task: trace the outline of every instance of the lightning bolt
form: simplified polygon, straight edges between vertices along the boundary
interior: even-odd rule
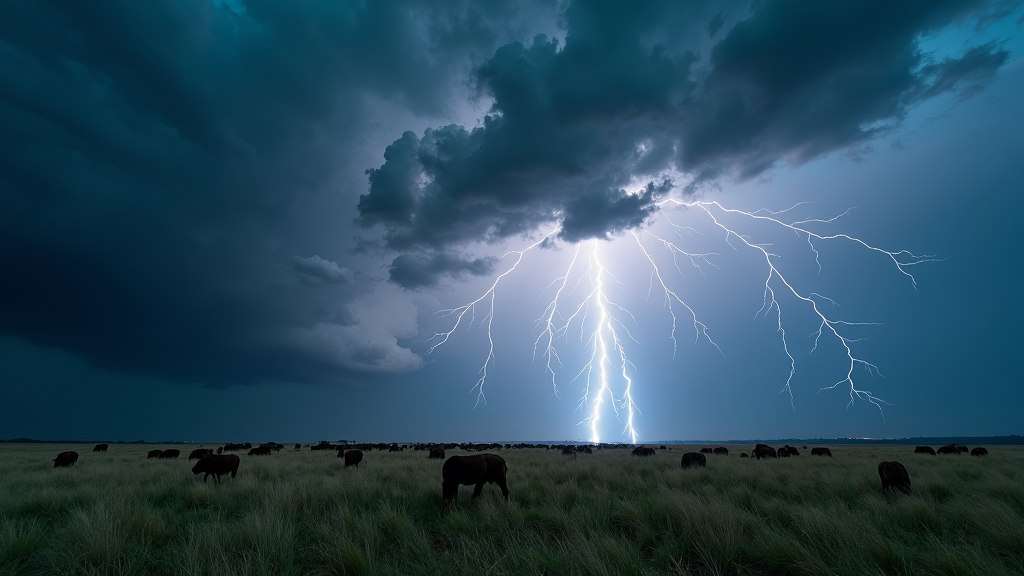
[[[540,293],[553,295],[535,324],[538,335],[534,343],[533,360],[542,359],[555,396],[560,398],[557,376],[563,365],[556,346],[578,330],[580,342],[590,353],[570,384],[582,379],[584,388],[577,409],[588,413],[578,424],[589,427],[591,442],[600,442],[600,426],[606,403],[623,427],[621,434],[636,443],[635,415],[642,414],[633,399],[633,389],[638,369],[628,358],[626,343],[638,344],[624,319],[636,326],[636,317],[611,297],[613,289],[626,290],[602,260],[599,240],[585,244],[576,244],[569,266]],[[838,307],[835,301],[818,293],[801,291],[776,264],[780,256],[770,250],[771,244],[756,242],[726,221],[731,219],[764,224],[798,236],[806,243],[820,272],[820,255],[816,243],[836,241],[849,242],[887,258],[917,288],[911,266],[942,260],[932,255],[917,255],[905,250],[887,250],[845,233],[821,234],[811,228],[830,225],[849,214],[850,210],[827,219],[786,220],[788,213],[807,203],[802,202],[783,210],[746,211],[726,207],[715,201],[686,201],[671,197],[658,203],[659,208],[689,209],[706,218],[710,228],[724,234],[724,241],[735,253],[744,248],[758,254],[765,267],[762,305],[754,317],[773,317],[790,368],[780,393],[786,393],[795,410],[792,383],[797,371],[797,361],[790,349],[782,307],[776,292],[789,293],[807,308],[818,324],[812,354],[823,338],[838,341],[845,355],[844,375],[836,383],[819,388],[819,392],[845,386],[852,405],[857,398],[869,402],[882,411],[883,399],[855,384],[854,369],[861,365],[872,375],[880,374],[877,366],[853,352],[858,339],[847,336],[845,328],[878,324],[848,321],[834,317],[822,307],[823,302]],[[646,227],[628,231],[651,271],[647,298],[659,292],[671,323],[668,335],[673,345],[673,359],[678,348],[677,333],[680,319],[689,324],[696,344],[702,337],[724,355],[706,325],[667,278],[657,248],[667,252],[674,270],[682,277],[684,264],[706,277],[705,268],[716,268],[714,252],[694,252],[684,248],[686,239],[700,233],[696,227],[680,225],[662,211],[679,240],[670,239]],[[494,362],[493,318],[497,290],[503,279],[515,271],[526,254],[560,233],[559,227],[523,249],[507,252],[501,259],[513,257],[512,263],[478,298],[458,307],[438,311],[438,318],[455,318],[450,329],[433,334],[427,354],[447,343],[461,324],[473,325],[478,305],[487,309],[480,325],[485,324],[489,348],[471,391],[477,391],[475,407],[486,400],[484,390],[489,368]]]

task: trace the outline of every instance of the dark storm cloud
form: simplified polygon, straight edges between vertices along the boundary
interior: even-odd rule
[[[491,273],[497,260],[496,258],[467,258],[445,253],[441,253],[428,256],[403,254],[394,259],[389,270],[389,276],[391,281],[405,288],[416,288],[434,285],[440,275],[456,277],[466,274],[477,275],[483,275]]]
[[[990,80],[1009,52],[994,44],[969,47],[961,54],[939,58],[921,52],[919,39],[952,24],[986,20],[999,7],[983,2],[756,2],[749,13],[728,14],[692,3],[572,3],[563,11],[564,44],[540,34],[527,44],[515,42],[500,47],[475,69],[479,93],[493,100],[491,110],[477,127],[451,125],[426,131],[421,138],[408,131],[388,149],[384,164],[370,171],[370,190],[359,199],[360,222],[364,227],[383,226],[385,247],[410,255],[457,250],[471,242],[496,241],[560,224],[564,240],[604,237],[641,224],[655,209],[651,186],[672,174],[682,175],[687,190],[718,180],[742,180],[757,177],[783,162],[796,165],[830,153],[857,148],[898,125],[912,107],[926,99],[952,91],[966,98]],[[421,271],[413,284],[430,285],[449,270]],[[719,40],[707,45],[708,33]]]
[[[398,372],[418,366],[420,359],[397,343],[396,335],[411,335],[401,320],[373,322],[348,306],[372,287],[332,257],[307,256],[315,250],[292,246],[316,200],[338,192],[336,182],[368,132],[368,102],[385,101],[419,115],[444,115],[452,106],[452,87],[462,87],[472,54],[488,54],[525,25],[513,7],[451,1],[442,7],[404,2],[211,2],[196,0],[79,3],[18,0],[0,3],[0,263],[0,333],[80,354],[100,367],[216,386],[272,380],[343,381],[360,372]]]

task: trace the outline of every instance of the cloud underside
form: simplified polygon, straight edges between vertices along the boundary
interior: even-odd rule
[[[419,266],[413,275],[403,263],[423,258],[438,260],[481,241],[496,241],[559,225],[563,241],[604,238],[648,221],[659,198],[674,190],[693,191],[705,185],[760,177],[782,163],[794,166],[836,152],[860,153],[871,140],[897,128],[912,107],[947,92],[966,99],[987,84],[1009,54],[997,44],[972,45],[958,54],[939,57],[922,52],[919,40],[948,26],[983,18],[995,9],[987,3],[899,2],[760,2],[751,12],[726,25],[722,12],[703,12],[686,3],[646,3],[642,6],[574,3],[564,13],[565,42],[538,35],[530,42],[505,44],[474,69],[478,93],[494,102],[479,126],[448,125],[402,136],[385,149],[383,165],[367,171],[370,190],[359,198],[359,224],[382,229],[384,247],[400,253],[391,269],[391,280],[405,287],[430,286],[446,275],[490,272],[488,267]],[[703,48],[688,39],[699,31],[714,38]]]

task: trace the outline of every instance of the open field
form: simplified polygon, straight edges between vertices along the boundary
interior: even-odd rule
[[[462,487],[457,505],[447,511],[441,499],[441,461],[427,459],[425,451],[367,452],[359,469],[344,469],[334,452],[285,451],[266,457],[242,457],[238,477],[219,486],[191,474],[186,445],[179,460],[146,460],[150,446],[112,445],[108,453],[91,453],[92,445],[0,445],[0,574],[239,574],[851,574],[1024,574],[1024,447],[990,447],[990,457],[915,455],[912,446],[832,447],[834,459],[808,456],[762,462],[737,457],[752,447],[730,446],[731,456],[709,456],[707,469],[680,470],[680,455],[691,448],[675,446],[650,458],[632,457],[628,450],[600,450],[574,458],[538,449],[494,451],[506,458],[511,501],[504,502],[497,487],[489,484],[476,502],[470,499],[472,487]],[[879,461],[896,459],[907,465],[915,496],[883,495],[876,469]],[[72,469],[52,469],[52,458],[62,450],[77,450],[82,457]]]

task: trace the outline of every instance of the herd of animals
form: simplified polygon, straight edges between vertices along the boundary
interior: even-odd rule
[[[506,482],[507,465],[501,456],[489,453],[451,456],[445,460],[445,449],[460,448],[467,451],[479,451],[504,448],[531,448],[560,449],[563,455],[591,454],[594,448],[629,448],[626,444],[573,445],[513,444],[456,444],[434,445],[418,444],[400,446],[396,444],[338,444],[322,441],[314,445],[306,445],[311,451],[326,450],[337,451],[337,457],[343,458],[345,467],[357,467],[363,458],[363,451],[379,450],[397,452],[410,448],[428,452],[428,459],[442,459],[442,495],[446,502],[456,501],[459,485],[474,485],[473,499],[478,497],[486,483],[495,483],[501,490],[503,496],[507,501],[509,494]],[[223,475],[236,476],[240,461],[239,455],[224,453],[246,450],[249,456],[266,456],[283,449],[284,445],[272,442],[259,445],[229,443],[216,449],[198,448],[190,453],[188,460],[198,460],[192,469],[193,475],[204,474],[203,482],[213,475],[217,485]],[[911,494],[911,481],[906,467],[898,461],[882,461],[877,467],[883,490]],[[741,453],[739,457],[759,459],[794,457],[801,455],[797,448],[787,444],[777,449],[759,442],[750,453]],[[695,452],[685,452],[681,459],[681,468],[706,467],[706,454],[727,456],[729,452],[726,447],[707,447]],[[985,447],[977,447],[972,450],[962,444],[947,444],[935,450],[928,446],[916,446],[914,454],[962,454],[968,452],[973,456],[985,456],[989,453]],[[76,451],[65,451],[54,457],[54,468],[73,466],[80,458]],[[149,450],[147,459],[177,459],[180,455],[179,449]],[[634,446],[632,456],[644,457],[655,456],[656,449],[645,446]],[[815,447],[809,451],[812,456],[833,457],[828,447]],[[109,445],[104,443],[95,445],[93,452],[107,452]],[[300,451],[303,445],[295,443],[293,451]]]

